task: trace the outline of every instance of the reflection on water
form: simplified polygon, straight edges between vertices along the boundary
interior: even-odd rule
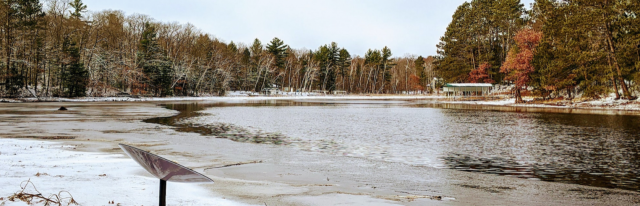
[[[282,134],[300,140],[292,146],[306,150],[395,162],[400,162],[417,166],[428,166],[543,180],[640,191],[640,116],[612,115],[620,112],[600,110],[580,110],[540,108],[523,108],[470,105],[439,104],[416,102],[378,101],[265,101],[267,102],[165,105],[182,112],[176,117],[151,119],[146,122],[176,125],[180,131],[213,134],[203,124],[221,122],[232,124],[240,127]],[[318,142],[330,142],[336,144],[319,146]],[[175,124],[178,122],[191,122],[191,124]]]
[[[447,139],[453,140],[451,146],[461,151],[448,154],[443,159],[449,168],[473,172],[479,172],[553,181],[611,188],[617,188],[640,191],[638,178],[640,178],[640,130],[638,126],[640,122],[639,116],[599,115],[551,113],[501,113],[481,111],[450,110],[444,114],[455,119],[451,124],[464,129],[453,131],[447,134]]]
[[[162,105],[169,109],[180,111],[177,115],[168,117],[160,117],[148,119],[142,122],[174,126],[177,131],[184,132],[191,132],[203,134],[211,134],[212,132],[210,129],[202,126],[198,126],[179,124],[179,121],[182,119],[198,116],[197,112],[202,110],[206,108],[206,105],[195,103],[190,104],[174,104]],[[214,104],[209,106],[215,106]]]
[[[204,115],[199,112],[207,108],[235,107],[236,106],[251,106],[255,107],[262,106],[300,106],[323,105],[327,105],[330,103],[304,102],[285,101],[271,100],[266,100],[262,101],[254,101],[239,103],[229,103],[225,102],[209,103],[190,103],[162,104],[162,106],[168,109],[175,110],[179,112],[178,114],[174,116],[153,118],[142,121],[148,123],[152,123],[173,126],[177,131],[197,133],[204,135],[218,135],[223,132],[216,130],[220,128],[206,126],[202,124],[184,122],[184,120],[189,118]]]

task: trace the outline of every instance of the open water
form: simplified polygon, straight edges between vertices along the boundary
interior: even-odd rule
[[[319,152],[407,164],[415,166],[449,169],[538,180],[640,191],[640,116],[616,112],[538,108],[519,108],[495,106],[455,105],[416,101],[269,101],[186,104],[166,104],[166,108],[175,109],[181,112],[178,116],[151,119],[146,122],[164,124],[176,126],[179,131],[200,133],[204,135],[222,135],[211,131],[212,126],[224,124],[255,133],[274,134],[285,139],[283,146],[308,152]]]

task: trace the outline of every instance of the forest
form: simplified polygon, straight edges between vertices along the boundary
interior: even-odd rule
[[[578,96],[594,99],[603,98],[614,92],[616,99],[635,99],[639,92],[640,66],[640,1],[634,0],[536,0],[529,11],[517,0],[473,0],[460,5],[438,46],[438,53],[435,64],[436,73],[447,82],[482,82],[514,85],[517,101],[522,102],[520,92],[525,90],[535,96],[547,99],[556,98],[574,98]]]
[[[301,92],[341,90],[350,93],[399,93],[409,91],[425,92],[427,80],[436,77],[432,66],[436,58],[415,56],[394,57],[390,48],[370,49],[363,57],[352,54],[332,41],[314,50],[292,48],[277,37],[264,42],[258,39],[248,44],[225,42],[199,30],[191,24],[167,23],[159,22],[148,16],[140,14],[127,15],[120,11],[108,10],[96,12],[87,12],[89,7],[80,0],[3,0],[0,10],[1,33],[0,70],[0,97],[99,97],[123,94],[143,96],[221,96],[230,91],[252,91],[259,92],[274,87],[284,90]]]
[[[618,99],[635,99],[640,90],[637,82],[640,78],[640,2],[631,0],[536,0],[528,9],[518,0],[471,0],[460,5],[436,48],[438,55],[425,57],[416,55],[394,56],[390,48],[372,48],[364,54],[352,54],[335,42],[329,42],[313,50],[292,48],[279,38],[245,43],[221,40],[189,24],[156,21],[152,17],[141,14],[129,14],[115,10],[88,12],[88,6],[80,0],[1,0],[0,5],[0,97],[102,97],[122,94],[144,96],[222,96],[231,91],[250,91],[259,92],[269,88],[300,92],[330,92],[338,90],[353,94],[382,94],[425,93],[446,83],[481,82],[513,86],[513,94],[522,102],[521,93],[544,98],[573,98],[577,96],[597,99],[614,92]]]

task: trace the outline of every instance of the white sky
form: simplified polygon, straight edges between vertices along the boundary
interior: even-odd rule
[[[276,36],[293,48],[317,49],[319,46],[336,41],[340,47],[344,47],[353,55],[363,56],[367,49],[380,49],[385,46],[389,46],[395,57],[410,54],[427,56],[436,54],[436,46],[444,33],[456,9],[465,0],[325,0],[321,1],[301,0],[178,0],[83,0],[90,11],[99,11],[107,9],[124,11],[127,15],[135,13],[145,14],[159,21],[170,22],[190,23],[203,31],[227,42],[231,41],[249,44],[257,37],[265,44]],[[535,0],[521,0],[526,8]]]

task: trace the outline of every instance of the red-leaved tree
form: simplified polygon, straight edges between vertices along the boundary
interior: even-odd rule
[[[511,49],[508,54],[506,60],[499,71],[506,74],[505,80],[513,82],[515,86],[516,98],[516,103],[523,103],[521,95],[521,89],[529,84],[530,78],[530,74],[535,70],[531,63],[535,53],[535,49],[542,37],[542,33],[531,29],[526,28],[517,32],[514,38],[518,47],[518,51]]]
[[[485,62],[486,63],[481,64],[478,68],[471,71],[469,75],[469,79],[471,83],[494,83],[494,80],[490,79],[488,74],[488,70],[491,66],[490,64]]]
[[[412,89],[416,91],[423,91],[424,89],[424,88],[420,83],[420,77],[414,74],[411,74],[409,78],[409,81]]]

